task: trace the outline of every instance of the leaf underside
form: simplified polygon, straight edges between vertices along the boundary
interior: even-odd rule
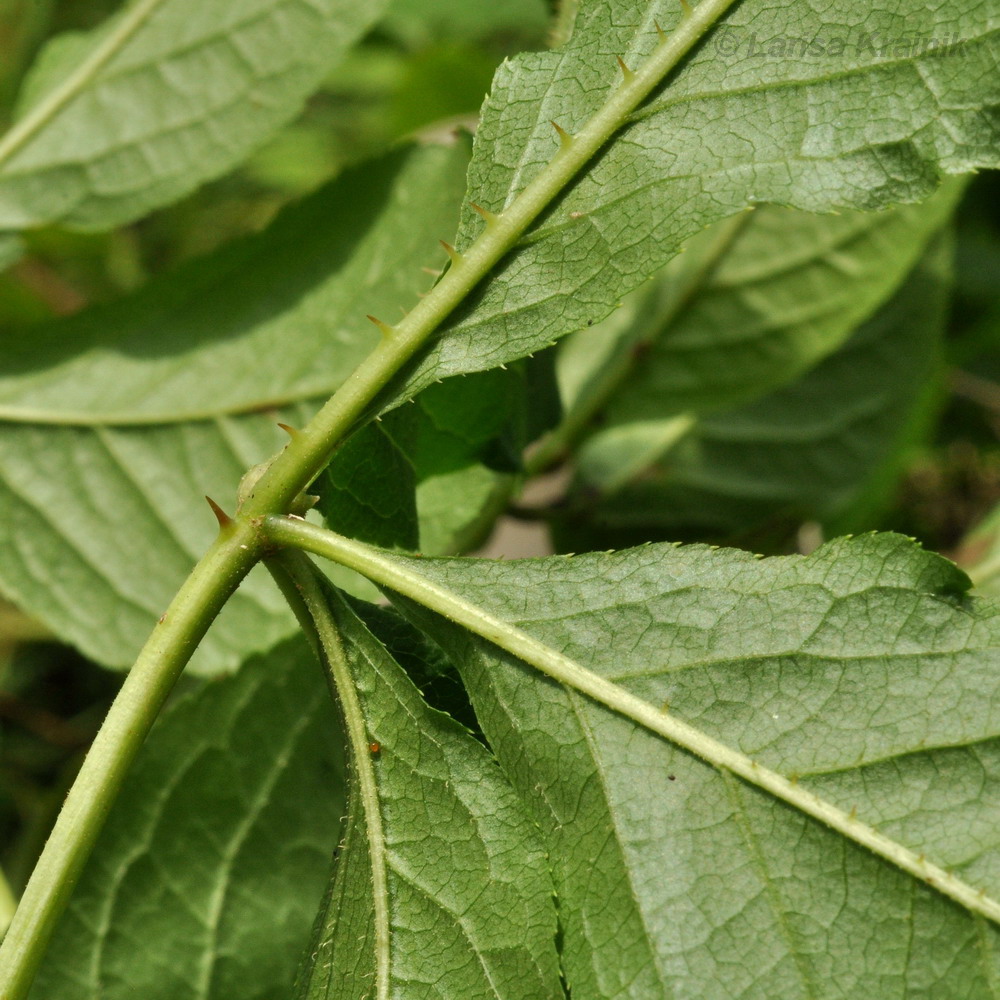
[[[428,708],[403,671],[341,599],[332,596],[331,608],[343,637],[369,736],[380,748],[355,765],[374,768],[385,840],[374,847],[384,853],[388,876],[387,903],[390,924],[388,983],[378,983],[371,854],[355,778],[350,783],[350,808],[343,847],[296,995],[303,1000],[389,996],[412,998],[479,997],[548,998],[560,992],[555,940],[556,916],[546,859],[534,827],[521,809],[513,791],[483,747],[448,716]]]
[[[247,662],[235,678],[197,684],[164,713],[139,757],[57,930],[47,958],[30,996],[32,1000],[124,1000],[138,996],[174,1000],[280,1000],[287,997],[302,947],[321,896],[343,809],[342,759],[331,706],[320,673],[305,642],[296,639]]]
[[[333,63],[375,19],[384,5],[383,0],[354,3],[349,0],[234,0],[223,4],[204,5],[185,0],[136,0],[92,33],[62,35],[49,42],[28,77],[20,101],[20,119],[0,146],[0,231],[22,229],[57,222],[79,229],[105,229],[135,219],[231,169],[297,113]]]
[[[1000,83],[997,73],[1000,15],[979,0],[959,0],[941,8],[906,0],[860,8],[849,0],[825,4],[768,5],[764,0],[744,0],[629,121],[584,174],[545,213],[482,287],[446,325],[444,334],[398,388],[402,396],[449,374],[493,366],[524,355],[600,319],[705,226],[754,204],[773,203],[819,212],[848,208],[871,211],[928,197],[944,174],[998,166]],[[620,79],[616,58],[635,68],[657,44],[656,22],[667,29],[681,13],[671,1],[607,0],[582,6],[569,43],[557,51],[522,54],[500,66],[478,128],[469,179],[469,198],[497,213],[548,164],[559,146],[551,121],[572,133],[589,118]],[[777,52],[767,45],[775,39],[826,39],[846,36],[851,42],[848,52]],[[896,47],[885,53],[865,40],[903,36],[910,40],[949,38],[952,48]],[[456,245],[463,249],[484,226],[478,215],[466,206]],[[724,33],[741,43],[729,56],[717,48]]]
[[[993,811],[1000,787],[999,619],[996,610],[963,597],[969,581],[950,564],[896,535],[838,540],[807,557],[759,559],[734,551],[657,545],[623,552],[502,563],[394,558],[640,696],[814,791],[993,896],[1000,894],[1000,851]],[[599,705],[548,681],[495,648],[403,599],[393,598],[406,616],[444,646],[469,687],[483,730],[525,808],[541,828],[554,867],[567,979],[574,995],[611,997],[811,998],[871,995],[990,997],[997,974],[997,929],[783,803],[718,771]]]

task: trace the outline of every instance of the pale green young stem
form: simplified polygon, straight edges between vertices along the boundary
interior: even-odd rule
[[[320,576],[303,553],[287,551],[268,560],[268,566],[301,620],[302,610],[308,615],[308,627],[319,647],[319,655],[328,673],[329,680],[342,709],[353,769],[363,812],[373,883],[374,941],[376,963],[375,994],[373,1000],[388,1000],[390,983],[390,924],[386,850],[376,778],[364,715],[335,619],[329,607]],[[280,579],[284,574],[292,589]]]
[[[641,315],[631,336],[623,337],[613,357],[596,372],[570,410],[563,417],[559,424],[548,433],[526,459],[524,472],[526,479],[542,473],[564,456],[585,436],[594,418],[609,401],[635,367],[634,351],[655,343],[671,329],[671,325],[687,307],[749,221],[751,213],[747,211],[724,221],[716,227],[712,244],[698,266],[684,275],[669,310],[655,317]]]
[[[164,626],[153,632],[100,731],[29,882],[0,951],[0,1000],[20,1000],[26,995],[46,943],[129,766],[175,680],[218,611],[261,554],[254,537],[255,525],[268,515],[284,512],[325,466],[336,449],[379,393],[539,216],[622,125],[648,95],[737,0],[702,0],[639,68],[613,83],[606,101],[574,137],[561,145],[551,161],[461,255],[427,296],[387,334],[321,410],[274,459],[243,502],[232,527],[198,563],[173,602]],[[66,83],[0,141],[0,159],[11,154],[73,95],[85,73],[94,73],[161,0],[143,0]]]
[[[26,996],[55,923],[61,913],[130,766],[180,672],[223,605],[259,557],[259,541],[251,525],[234,525],[223,531],[184,584],[145,645],[116,698],[81,767],[19,903],[0,949],[0,999],[9,1000]]]
[[[864,847],[971,911],[1000,924],[1000,903],[896,841],[782,775],[589,670],[516,627],[492,615],[392,558],[391,554],[294,518],[269,517],[262,528],[272,542],[305,550],[351,568],[375,582],[434,611],[487,640],[555,680],[587,696],[678,745],[718,769],[733,774],[833,829],[846,839]]]

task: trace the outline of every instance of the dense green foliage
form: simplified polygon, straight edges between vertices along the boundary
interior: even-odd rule
[[[0,848],[2,925],[25,894],[0,953],[0,1000],[280,1000],[551,1000],[920,997],[986,1000],[1000,981],[1000,612],[1000,386],[1000,219],[992,170],[1000,166],[1000,13],[986,0],[789,3],[650,0],[241,0],[237,2],[0,0],[0,270]],[[538,528],[528,560],[469,558],[495,531],[494,551],[512,546],[510,512]],[[108,715],[43,853],[42,842],[106,711]]]

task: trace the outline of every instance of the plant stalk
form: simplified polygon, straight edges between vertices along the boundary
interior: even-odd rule
[[[89,855],[130,766],[181,671],[223,605],[260,556],[260,542],[250,525],[239,526],[234,522],[224,529],[188,578],[153,631],[123,685],[82,764],[19,903],[0,948],[0,999],[13,1000],[26,996],[56,922]]]

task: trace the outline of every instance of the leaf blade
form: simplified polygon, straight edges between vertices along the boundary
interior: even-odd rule
[[[909,0],[896,0],[890,13],[871,9],[862,17],[847,3],[816,12],[804,4],[779,13],[761,3],[741,4],[722,24],[765,37],[821,37],[828,26],[848,24],[859,31],[898,30],[903,18],[916,34],[928,38],[957,28],[960,45],[933,62],[934,94],[918,82],[930,54],[912,53],[887,61],[859,46],[846,70],[839,56],[744,59],[720,78],[714,35],[684,63],[658,95],[623,122],[623,128],[491,273],[490,280],[448,321],[443,336],[396,388],[402,396],[446,375],[495,365],[538,349],[605,316],[621,297],[669,260],[687,239],[709,223],[736,214],[749,204],[772,202],[818,212],[848,207],[870,211],[927,197],[942,174],[997,164],[991,108],[996,88],[988,68],[995,57],[995,24],[976,2],[940,16]],[[626,1],[589,4],[578,16],[570,42],[558,52],[524,54],[499,69],[478,130],[469,181],[470,198],[499,213],[552,161],[558,147],[551,121],[571,132],[585,123],[617,85],[616,56],[638,66],[658,45],[653,18],[666,25],[677,20],[672,6]],[[466,207],[456,246],[464,250],[482,230],[482,221]],[[864,109],[839,132],[831,127],[852,108]],[[912,106],[896,99],[897,91],[914,94]],[[959,109],[937,114],[938,103]]]
[[[208,419],[226,414],[271,408],[333,392],[371,349],[379,336],[364,314],[374,311],[390,316],[411,303],[430,280],[419,270],[438,232],[452,229],[467,166],[467,145],[460,140],[449,146],[405,147],[349,171],[304,201],[289,207],[264,231],[183,266],[117,302],[34,328],[30,344],[10,337],[1,343],[0,412],[6,420],[43,424],[108,425]]]
[[[43,54],[28,85],[23,114],[0,143],[0,229],[17,230],[56,221],[82,229],[101,229],[134,219],[230,169],[271,132],[294,115],[328,66],[377,16],[381,4],[356,5],[329,0],[316,4],[293,2],[241,2],[211,11],[194,8],[183,0],[138,0],[88,36],[61,36]]]
[[[401,990],[409,997],[554,997],[560,994],[555,946],[555,915],[543,854],[512,793],[481,746],[450,718],[427,707],[391,656],[339,597],[330,596],[330,608],[343,638],[369,736],[378,750],[355,766],[374,770],[384,841],[373,849],[355,787],[351,814],[353,821],[329,897],[338,904],[318,926],[312,957],[299,983],[300,998],[356,997],[358,988],[387,996]],[[388,981],[377,981],[375,912],[369,898],[372,890],[370,850],[384,849],[388,884],[389,948]],[[358,939],[368,946],[359,954]]]
[[[267,998],[285,996],[324,881],[342,807],[332,713],[305,643],[293,641],[247,663],[236,677],[194,687],[167,709],[142,752],[81,879],[31,994],[32,998],[124,997],[136,994],[206,999],[239,995]]]
[[[942,973],[941,990],[987,998],[980,933],[998,934],[974,915],[1000,912],[993,792],[972,802],[984,820],[954,876],[927,860],[947,855],[948,824],[896,826],[906,843],[870,830],[863,818],[881,815],[878,802],[865,798],[839,810],[811,797],[810,776],[883,767],[909,768],[950,749],[997,739],[994,662],[1000,628],[995,608],[966,600],[970,580],[952,565],[897,536],[871,536],[834,542],[808,557],[757,559],[735,551],[657,546],[620,553],[499,563],[471,560],[417,560],[383,554],[305,525],[284,527],[272,519],[274,537],[332,557],[409,596],[392,600],[463,668],[487,736],[526,805],[549,835],[566,932],[564,953],[571,987],[610,996],[662,996],[665,990],[716,987],[721,996],[846,996],[888,974],[904,991]],[[753,841],[776,838],[763,883],[719,773],[699,757],[742,775],[752,796]],[[758,905],[780,875],[778,915],[797,913],[814,897],[817,934],[787,936],[771,905]],[[648,948],[626,969],[615,933],[628,923],[623,941],[639,941],[644,923],[668,974],[657,979]],[[617,823],[628,835],[610,870],[597,864]],[[534,674],[525,661],[594,693],[594,702]],[[932,953],[911,954],[905,942],[943,927]],[[920,814],[921,788],[900,783],[912,817]],[[676,738],[697,757],[657,740],[648,730]],[[830,973],[833,959],[849,969],[850,987]],[[684,719],[663,721],[663,694]],[[922,687],[939,681],[940,697],[928,706]],[[733,856],[738,864],[728,867],[721,898],[718,865]],[[802,990],[802,964],[816,990]],[[726,828],[724,854],[711,846]],[[964,875],[976,872],[985,897]],[[479,635],[519,654],[508,656]]]

